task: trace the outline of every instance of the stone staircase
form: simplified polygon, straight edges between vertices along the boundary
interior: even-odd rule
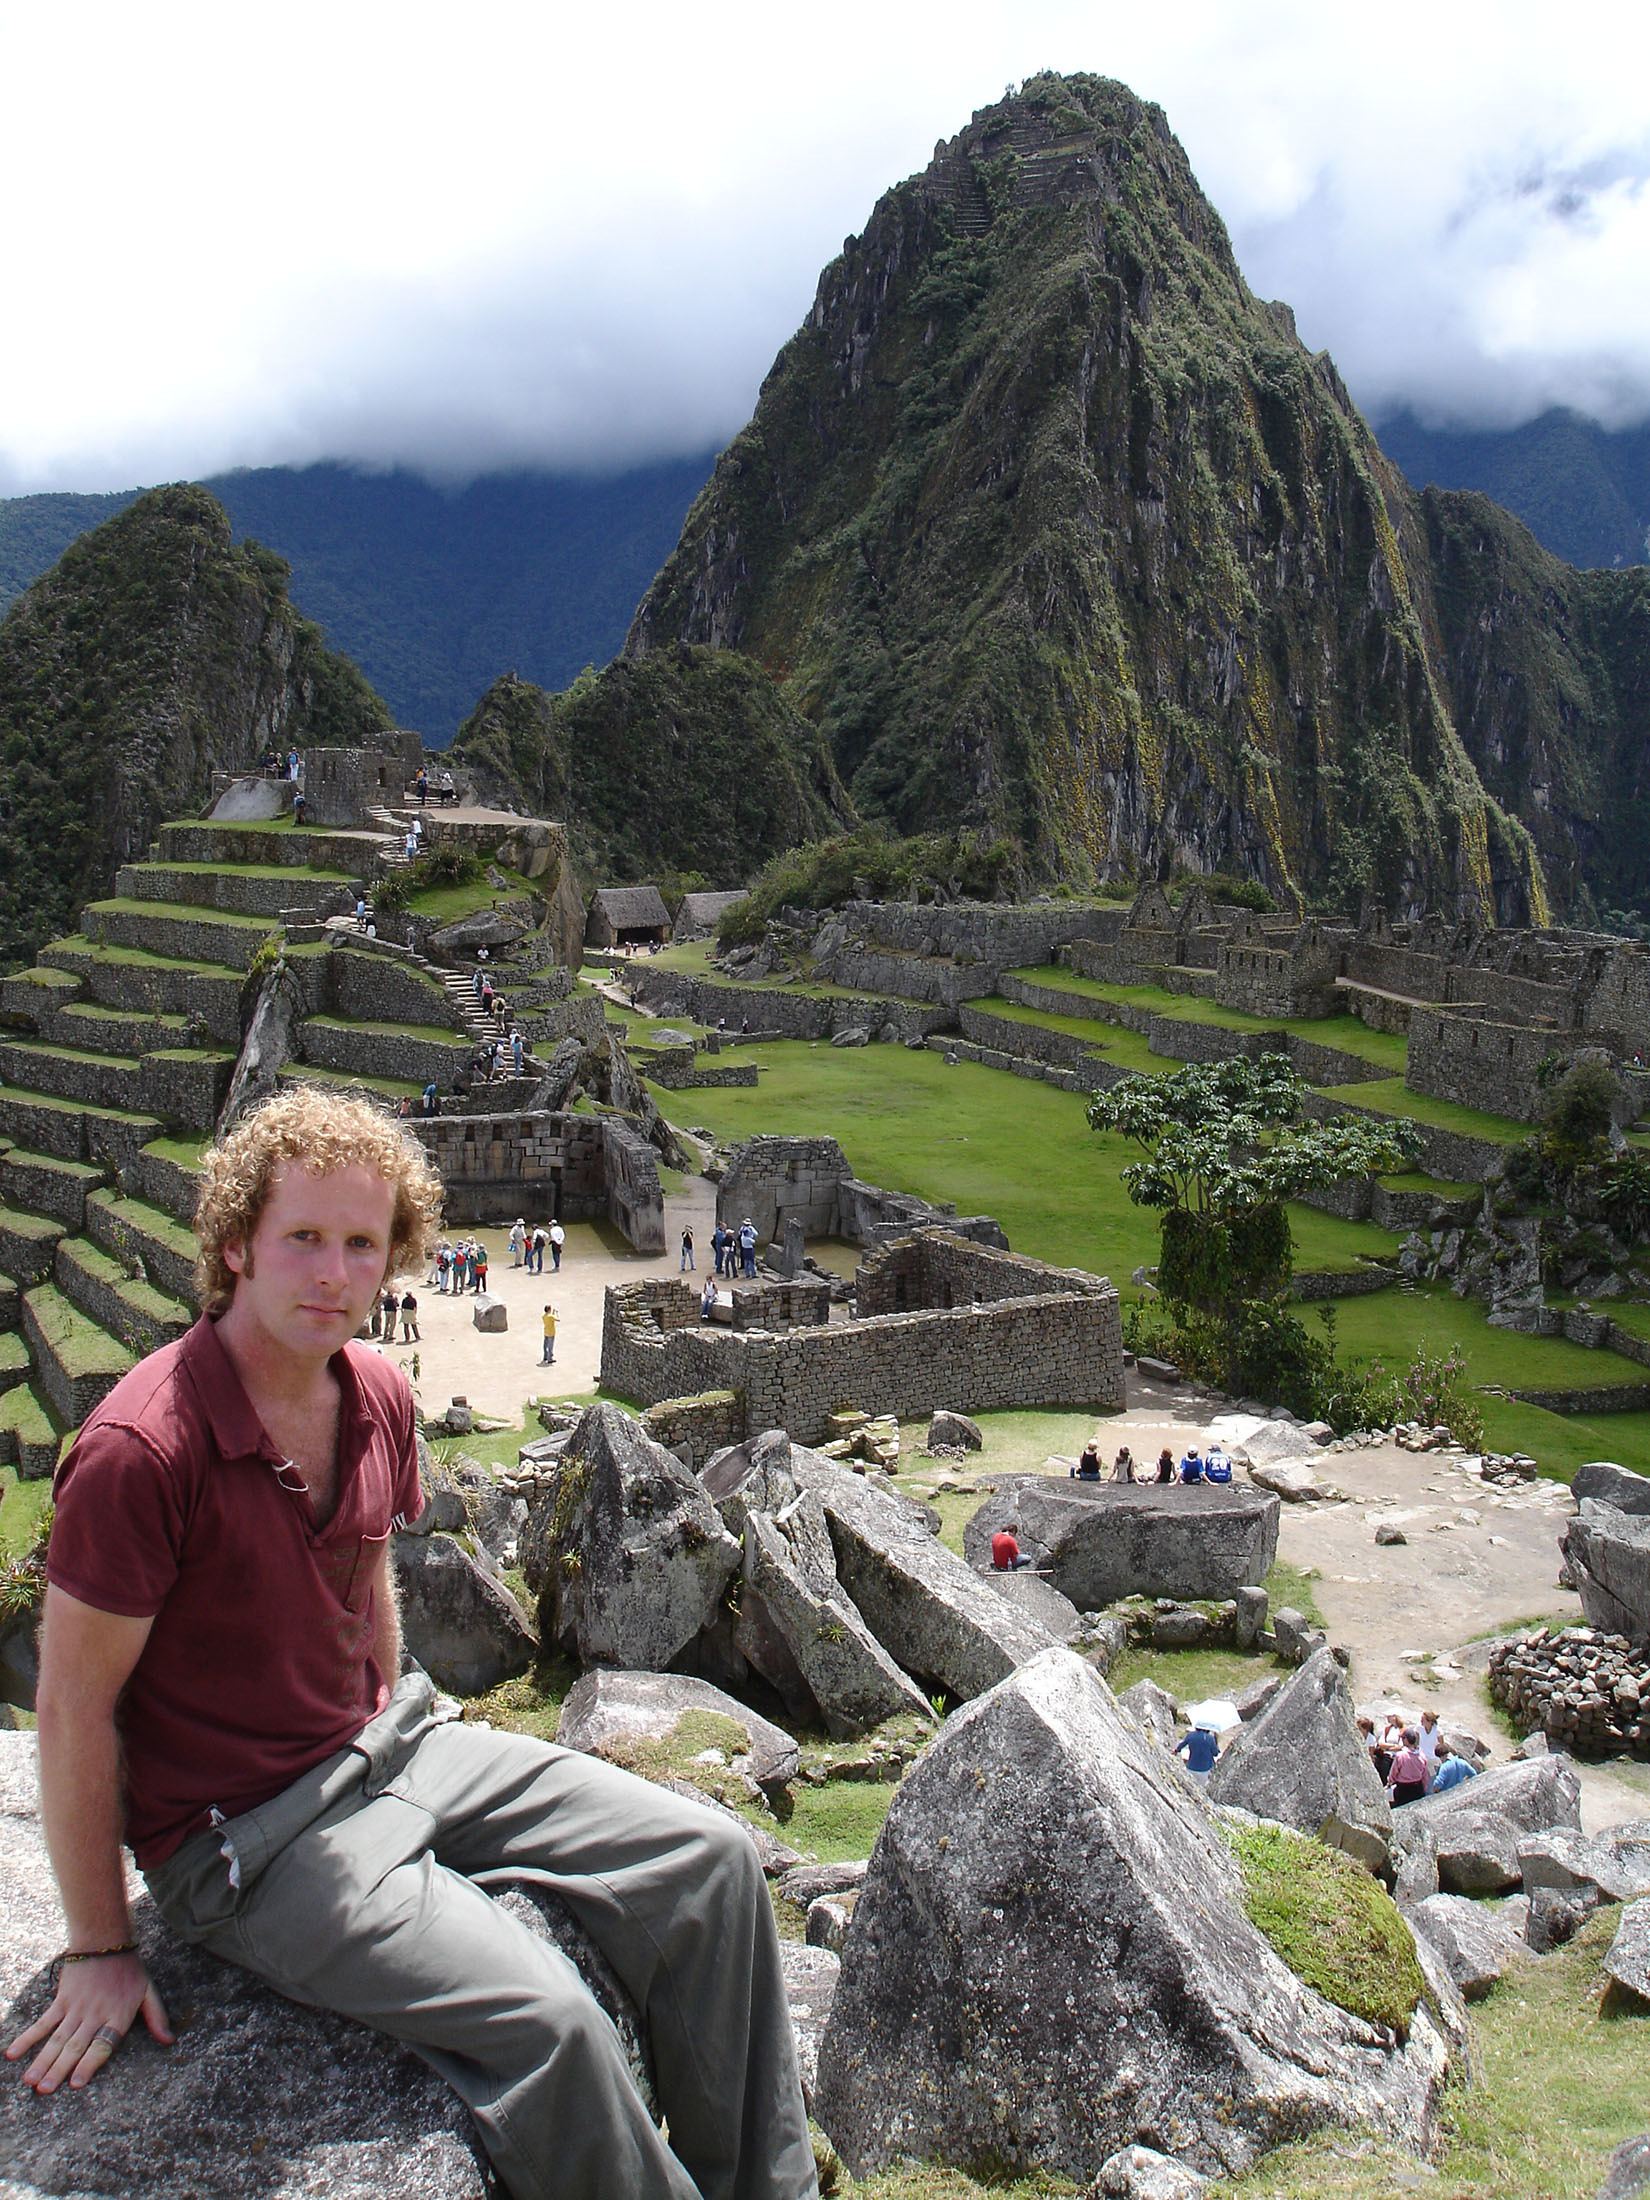
[[[50,1473],[62,1442],[136,1360],[192,1323],[193,1216],[199,1153],[218,1119],[238,1051],[248,972],[267,941],[285,940],[287,966],[306,1004],[288,1077],[412,1099],[431,1075],[446,1089],[472,1056],[479,1023],[435,969],[409,953],[326,929],[326,920],[399,856],[387,833],[340,833],[183,822],[163,827],[150,861],[122,866],[115,894],[86,907],[79,932],[44,947],[35,966],[0,980],[0,1462],[27,1476]]]

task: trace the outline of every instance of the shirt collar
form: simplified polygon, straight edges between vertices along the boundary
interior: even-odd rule
[[[181,1358],[209,1423],[215,1449],[222,1458],[278,1457],[233,1363],[218,1337],[214,1318],[203,1314],[182,1339]],[[341,1385],[341,1437],[353,1428],[363,1432],[376,1424],[371,1404],[345,1346],[329,1362]]]

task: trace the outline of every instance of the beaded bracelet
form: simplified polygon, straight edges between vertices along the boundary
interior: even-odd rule
[[[66,1950],[53,1959],[54,1967],[59,1968],[68,1963],[119,1956],[137,1952],[137,1944],[132,1941],[98,1949],[82,1951]]]

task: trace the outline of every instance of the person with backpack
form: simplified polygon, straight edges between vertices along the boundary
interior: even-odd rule
[[[472,1242],[471,1267],[474,1280],[473,1288],[475,1295],[486,1295],[488,1276],[488,1255],[485,1246],[479,1240]]]
[[[553,1271],[559,1273],[565,1242],[565,1232],[558,1217],[552,1221],[548,1235]]]

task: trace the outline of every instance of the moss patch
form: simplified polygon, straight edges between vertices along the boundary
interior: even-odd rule
[[[1302,1835],[1271,1825],[1238,1828],[1223,1825],[1221,1829],[1243,1872],[1245,1913],[1291,1970],[1317,1993],[1368,2023],[1382,2025],[1405,2038],[1425,1987],[1410,1931],[1393,1903],[1373,1879],[1350,1859]]]

